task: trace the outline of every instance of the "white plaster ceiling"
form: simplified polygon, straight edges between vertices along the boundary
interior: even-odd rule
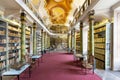
[[[94,6],[95,13],[95,17],[96,21],[100,21],[104,19],[104,18],[108,18],[108,19],[112,18],[112,11],[111,7],[117,3],[120,2],[120,0],[99,0],[99,2],[95,5],[97,6]]]
[[[120,1],[120,0],[99,0],[99,1],[94,8],[96,10],[107,9],[111,7],[115,4]]]
[[[6,9],[19,9],[20,7],[16,4],[15,0],[0,0],[0,6],[5,8]]]
[[[18,16],[19,12],[20,14],[20,9],[19,5],[14,1],[16,0],[0,0],[0,6],[3,10],[4,11],[4,15],[9,18],[10,17],[14,16],[14,17]]]

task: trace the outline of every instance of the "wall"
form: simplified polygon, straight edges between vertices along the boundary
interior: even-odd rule
[[[88,32],[89,26],[85,26],[83,29],[83,54],[87,54],[87,50],[88,42]]]
[[[113,32],[113,51],[112,56],[111,56],[113,61],[112,62],[112,70],[120,70],[120,10],[114,10],[114,19]]]

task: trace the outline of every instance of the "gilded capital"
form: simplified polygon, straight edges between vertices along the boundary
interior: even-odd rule
[[[21,17],[20,15],[21,21],[21,22],[24,21],[26,21],[26,15],[24,11],[22,12],[21,13]]]
[[[89,11],[89,20],[94,20],[96,18],[94,16],[95,12],[96,11],[93,10]]]
[[[83,28],[83,22],[81,20],[80,24],[80,28]]]
[[[33,24],[33,29],[37,29],[35,28],[37,27],[35,21]]]

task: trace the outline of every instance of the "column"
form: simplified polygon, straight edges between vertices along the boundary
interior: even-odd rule
[[[31,27],[30,30],[31,31],[30,34],[30,54],[33,55],[33,27]]]
[[[76,52],[76,39],[75,28],[73,30],[73,48],[75,54]]]
[[[89,48],[88,53],[88,55],[94,55],[94,10],[91,10],[89,13],[89,37],[88,35],[89,39],[88,48]]]
[[[41,51],[43,54],[43,28],[41,31]]]
[[[33,55],[36,55],[37,54],[36,43],[36,23],[34,21],[33,26]]]
[[[43,50],[45,54],[45,32],[43,32]]]
[[[69,52],[70,53],[71,41],[70,43],[71,40],[71,36],[69,32],[68,35],[69,33],[69,39],[68,37],[69,40],[68,42],[69,46],[69,50],[68,48]]]
[[[42,38],[41,33],[41,29],[40,32],[40,51],[42,50],[41,47],[41,43],[42,45],[41,40],[41,36]]]
[[[91,3],[91,0],[88,0],[88,7]]]
[[[25,62],[25,29],[26,25],[25,27],[26,19],[26,15],[24,11],[21,13],[21,49],[20,62]]]
[[[68,53],[70,48],[69,45],[69,36],[70,36],[68,32],[67,39],[67,43]]]
[[[46,42],[47,48],[51,47],[49,45],[49,36],[50,35],[46,34],[47,40],[46,38]]]
[[[44,32],[44,51],[46,48],[46,32]]]
[[[83,54],[83,22],[80,22],[80,53]]]
[[[47,33],[45,31],[45,49],[47,49]]]
[[[47,33],[46,35],[46,44],[47,48],[46,46],[47,50],[49,47],[49,43],[48,45],[49,37]]]
[[[76,43],[75,32],[75,27],[73,30],[73,34],[72,37],[73,35],[73,40],[72,45],[73,43],[73,49],[74,53],[76,53],[75,49],[76,51],[75,46],[76,48]]]
[[[71,33],[71,48],[70,46],[71,49],[70,50],[72,51],[72,30]]]
[[[118,7],[114,9],[113,12],[113,16],[114,22],[112,28],[112,32],[110,33],[112,33],[111,37],[112,35],[111,46],[111,69],[115,71],[119,71],[120,69],[120,11],[119,7]],[[119,2],[119,4],[120,4],[120,3]]]

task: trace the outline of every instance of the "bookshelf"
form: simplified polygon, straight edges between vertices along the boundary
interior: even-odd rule
[[[20,44],[19,46],[20,42],[20,38],[19,31],[20,30],[19,28],[20,26],[11,22],[6,19],[0,19],[0,71],[1,73],[5,71],[12,65],[19,61],[19,56]]]
[[[7,29],[7,23],[4,21],[0,19],[0,75],[2,71],[3,72],[6,70],[7,66],[6,67],[7,62],[6,60],[7,58],[7,54],[6,56],[7,52],[6,48],[7,46],[7,35],[6,37]]]
[[[19,62],[20,56],[20,35],[21,31],[20,26],[19,24],[13,21],[6,19],[0,19],[0,74],[7,70],[15,64]]]
[[[76,52],[78,52],[79,54],[80,50],[80,32],[76,32]]]
[[[8,61],[9,59],[8,63],[8,67],[12,65],[13,65],[19,61],[19,57],[20,47],[20,33],[19,35],[20,31],[19,27],[21,26],[15,25],[13,24],[8,22],[8,29],[7,27],[8,31],[8,35],[6,34],[8,38],[8,43],[7,41],[8,45],[8,49],[7,47],[8,51]]]
[[[50,36],[48,34],[47,39],[47,49],[51,48],[50,47]]]
[[[89,48],[90,42],[90,30],[88,30],[88,48],[87,46],[88,51],[88,55],[91,55],[89,54],[90,52],[90,46]]]
[[[106,20],[102,22],[96,25],[95,24],[94,33],[94,48],[95,46],[94,53],[96,61],[96,67],[102,69],[108,69],[110,65],[110,39],[111,41],[110,37],[111,25],[108,21],[109,20]]]
[[[37,35],[36,34],[37,42],[37,54],[40,54],[41,52],[41,37],[40,33],[36,33]]]
[[[28,27],[26,27],[26,32],[25,30],[26,36],[25,35],[26,39],[25,43],[26,45],[26,49],[30,49],[30,28]]]

